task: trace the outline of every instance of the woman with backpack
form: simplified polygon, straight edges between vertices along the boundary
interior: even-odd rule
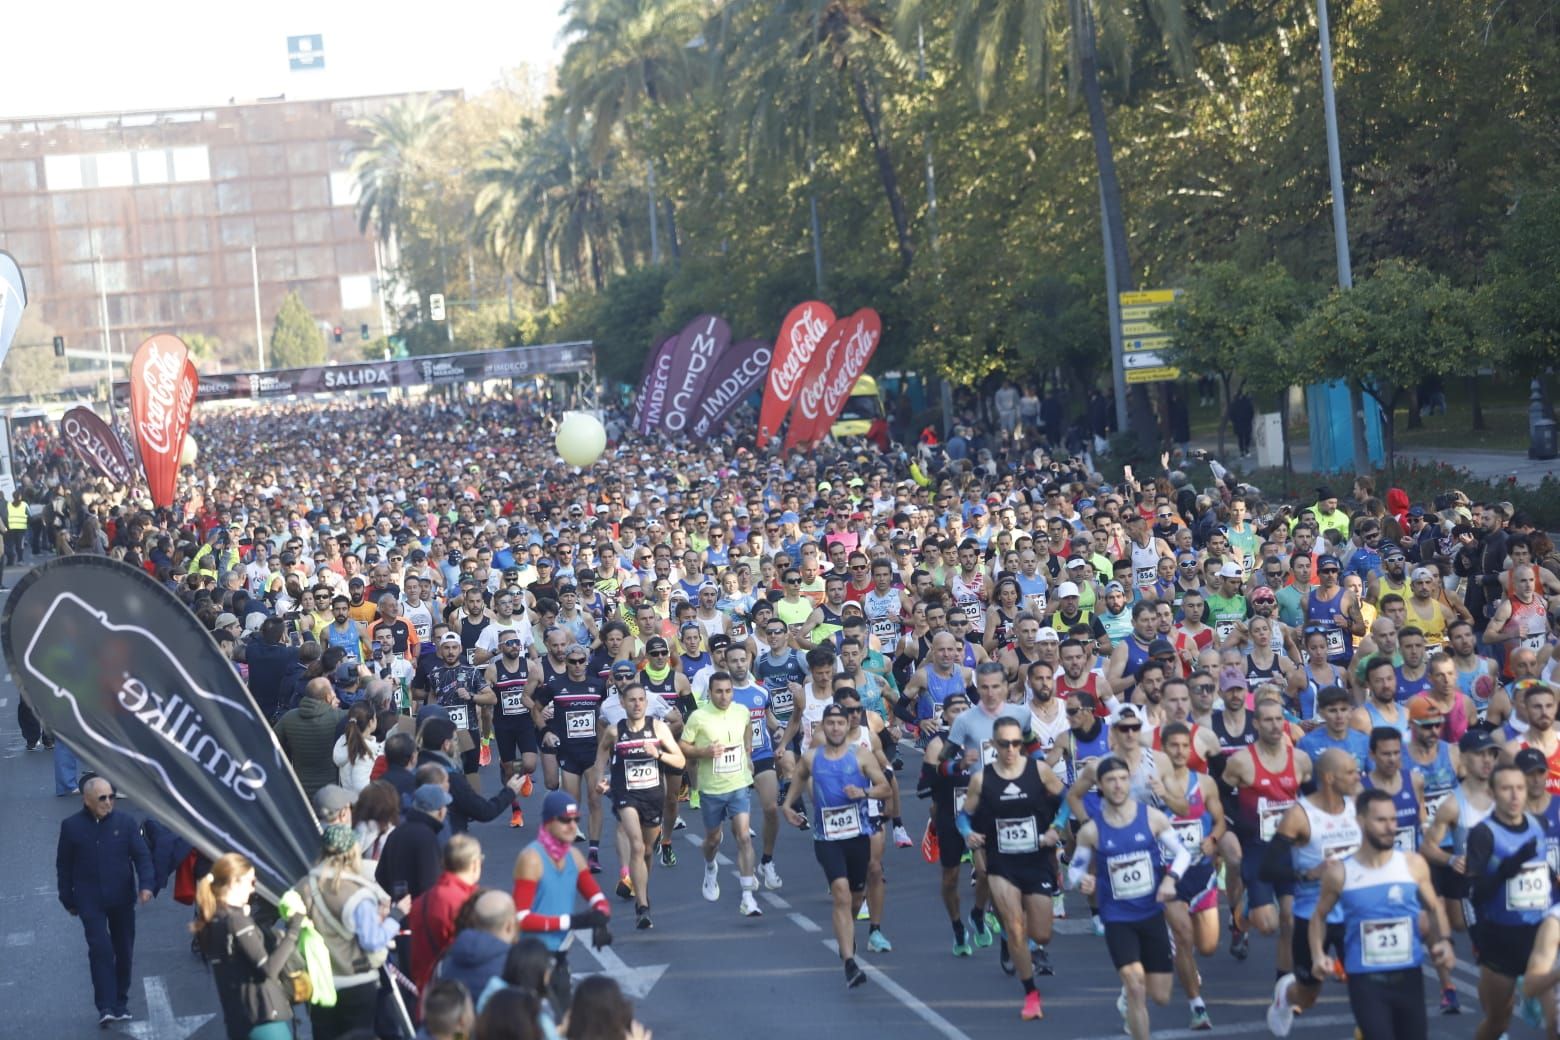
[[[192,926],[200,952],[212,969],[229,1040],[289,1040],[293,1037],[291,1004],[282,982],[283,971],[296,946],[305,917],[293,915],[284,934],[269,933],[250,918],[249,902],[255,888],[255,871],[250,861],[238,853],[228,853],[218,858],[196,885],[196,915]]]

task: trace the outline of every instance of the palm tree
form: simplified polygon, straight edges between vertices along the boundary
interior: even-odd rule
[[[408,190],[420,183],[427,165],[429,148],[446,113],[444,100],[428,95],[420,95],[396,103],[374,116],[355,121],[354,126],[369,133],[368,143],[354,148],[351,168],[358,187],[357,214],[360,230],[367,231],[372,225],[376,237],[387,245],[392,244]]]
[[[570,120],[576,126],[588,118],[593,126],[591,157],[602,161],[615,135],[622,131],[630,140],[647,124],[653,112],[688,98],[699,82],[701,69],[694,48],[701,36],[703,18],[698,0],[573,0],[564,33],[574,37],[567,49],[560,69],[560,82]],[[659,262],[654,157],[646,159],[653,262]],[[667,199],[667,218],[672,256],[678,253],[673,203]]]
[[[724,32],[732,41],[723,62],[737,72],[726,86],[734,94],[729,111],[750,155],[775,155],[777,142],[803,134],[800,144],[809,165],[814,147],[816,85],[832,72],[849,95],[872,152],[893,223],[896,244],[903,269],[908,270],[914,258],[908,211],[899,183],[884,120],[880,81],[885,74],[912,75],[913,64],[892,36],[888,11],[883,0],[733,0],[721,14],[722,25],[742,19],[741,30]],[[797,126],[798,101],[807,107],[805,126]]]

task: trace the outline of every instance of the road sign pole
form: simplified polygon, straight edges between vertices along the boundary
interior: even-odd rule
[[[1115,407],[1117,419],[1117,432],[1125,432],[1130,425],[1124,369],[1120,313],[1114,255],[1111,246],[1111,231],[1103,184],[1100,180],[1101,220],[1106,281]]]

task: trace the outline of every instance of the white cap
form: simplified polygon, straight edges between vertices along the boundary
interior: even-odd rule
[[[1081,595],[1079,587],[1076,583],[1069,581],[1060,583],[1057,589],[1057,598],[1077,597]]]
[[[1037,642],[1059,642],[1060,638],[1055,628],[1048,626],[1044,626],[1039,629],[1037,636]]]
[[[1244,578],[1244,572],[1239,564],[1232,562],[1225,562],[1221,567],[1218,573],[1219,577],[1224,578]]]
[[[1128,720],[1139,723],[1144,722],[1144,717],[1139,708],[1129,703],[1120,705],[1116,712],[1109,718],[1109,724],[1114,726]]]

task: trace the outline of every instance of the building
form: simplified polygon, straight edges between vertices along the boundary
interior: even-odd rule
[[[363,323],[373,339],[382,335],[373,240],[358,230],[350,168],[353,148],[365,135],[352,124],[403,100],[407,95],[296,101],[277,99],[216,107],[40,118],[0,118],[0,245],[22,265],[30,294],[28,321],[64,338],[75,369],[92,367],[77,352],[102,352],[105,306],[115,364],[124,363],[143,339],[156,332],[200,333],[221,339],[220,358],[227,368],[256,366],[256,294],[263,338],[268,338],[276,311],[287,292],[297,290],[317,320],[346,330],[342,348],[328,342],[332,357],[357,359]]]

